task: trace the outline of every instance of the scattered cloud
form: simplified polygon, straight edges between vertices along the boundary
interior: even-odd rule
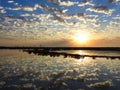
[[[65,1],[59,2],[59,5],[64,6],[72,6],[76,4],[78,4],[78,2],[72,2],[67,0]]]
[[[108,3],[118,3],[120,1],[118,0],[108,0]]]
[[[6,8],[9,10],[13,10],[18,11],[16,10],[21,10],[21,7],[16,7],[18,8]]]
[[[90,2],[81,2],[83,3],[79,3],[78,6],[82,7],[87,5],[91,6],[95,6],[96,5]]]
[[[96,6],[93,8],[88,8],[87,11],[89,11],[93,12],[106,14],[111,15],[113,11],[114,10],[107,8],[109,7],[104,6],[100,5],[102,6]]]
[[[37,8],[40,6],[37,4],[35,4],[34,7],[27,6],[23,6],[22,9],[25,11],[32,11],[30,12],[37,10]]]
[[[8,0],[8,3],[13,3],[15,1],[11,0]]]
[[[54,20],[59,20],[57,21],[64,22],[65,24],[65,20],[64,19],[60,17],[55,14],[52,16],[54,16]]]
[[[6,13],[6,10],[4,8],[0,7],[0,14],[2,14]]]
[[[34,11],[35,9],[33,7],[25,6],[22,8],[24,11]]]
[[[26,13],[24,14],[19,15],[23,17],[30,16],[32,15],[27,13]]]
[[[9,16],[10,15],[7,16],[1,17],[5,19],[3,20],[8,20],[6,21],[18,19],[21,20],[26,20],[26,18],[24,17],[12,16],[13,15]]]
[[[56,4],[62,6],[69,6],[67,7],[72,6],[74,5],[79,3],[78,2],[74,2],[67,0],[61,1],[63,0],[48,0],[48,2],[50,2],[54,4]]]
[[[55,4],[59,4],[60,0],[48,0],[48,2]]]

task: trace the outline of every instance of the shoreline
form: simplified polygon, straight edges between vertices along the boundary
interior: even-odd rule
[[[48,50],[99,50],[99,51],[101,50],[104,51],[102,50],[107,51],[120,51],[120,47],[17,47],[9,46],[11,47],[5,46],[0,46],[0,49],[32,49],[39,50],[37,49]]]

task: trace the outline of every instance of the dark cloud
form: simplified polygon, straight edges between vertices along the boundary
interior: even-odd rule
[[[38,7],[44,10],[49,13],[54,14],[54,13],[63,14],[64,10],[55,8],[53,7],[51,8],[46,5],[47,6],[40,4],[39,3]]]
[[[103,6],[102,5],[94,7],[94,9],[98,10],[109,11],[109,8],[107,6]]]
[[[55,14],[53,14],[54,18],[54,20],[58,20],[60,22],[64,22],[65,24],[65,20],[64,19],[60,17]]]
[[[75,14],[71,14],[67,16],[75,16],[82,17],[80,16],[84,17],[84,13],[79,13]]]

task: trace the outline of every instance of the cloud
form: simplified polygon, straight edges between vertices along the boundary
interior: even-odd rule
[[[6,10],[5,9],[1,7],[0,9],[0,13],[3,14],[7,13],[6,12]]]
[[[31,11],[38,10],[36,9],[40,6],[37,4],[35,4],[34,7],[27,6],[23,6],[22,9],[25,11]]]
[[[11,19],[12,20],[17,19],[22,20],[26,20],[26,18],[24,17],[20,17],[9,15],[7,16],[2,17],[5,19],[3,20],[7,20]]]
[[[97,22],[91,24],[93,25],[93,26],[97,28],[100,27],[100,24]]]
[[[75,16],[80,17],[84,17],[84,13],[78,13],[76,14],[71,14],[67,16],[77,17]]]
[[[119,0],[108,0],[108,3],[115,3],[119,2]]]
[[[54,16],[54,20],[59,20],[57,21],[65,23],[66,21],[62,18],[56,15],[56,14],[52,15]]]
[[[29,20],[24,17],[18,16],[19,17],[15,16],[2,16],[1,18],[0,16],[0,21],[2,21],[2,23],[0,25],[1,25],[3,30],[10,30],[10,29],[14,30],[19,29],[17,30],[24,28],[23,26],[27,23],[25,22],[29,23]]]
[[[72,2],[67,0],[65,1],[59,2],[59,5],[64,6],[72,6],[76,4],[78,4],[78,2]]]
[[[16,7],[18,8],[6,8],[9,10],[14,10],[12,11],[16,10],[14,11],[21,10],[21,7]]]
[[[32,15],[27,13],[26,13],[24,14],[19,15],[23,17],[30,16]]]
[[[82,7],[87,5],[91,6],[95,6],[95,4],[88,2],[81,2],[83,3],[79,3],[78,6]]]
[[[8,3],[13,3],[15,1],[11,0],[8,0]]]
[[[116,15],[116,16],[111,19],[113,19],[119,21],[120,21],[120,15]]]
[[[2,5],[1,7],[0,5],[0,9],[3,9]]]
[[[87,14],[86,17],[91,18],[98,18],[98,15]]]
[[[48,2],[50,2],[54,4],[59,4],[60,0],[48,0]]]
[[[109,7],[104,6],[100,5],[102,6],[97,6],[93,8],[89,8],[85,10],[98,13],[101,13],[111,15],[113,10],[108,8]]]
[[[74,4],[78,4],[78,2],[72,2],[68,0],[60,1],[62,0],[48,0],[48,2],[50,2],[54,4],[56,4],[62,6],[69,6],[67,7],[74,5]]]
[[[79,25],[80,22],[81,24],[81,20],[84,24],[88,22],[91,23],[96,23],[97,19],[95,18],[98,16],[91,16],[87,15],[84,13],[75,13],[77,14],[73,14],[65,15],[64,18],[67,22],[67,24],[72,24],[73,23],[75,25]]]
[[[65,9],[61,12],[65,13],[69,10],[67,9]]]
[[[24,11],[34,11],[34,8],[33,7],[25,6],[22,8]]]
[[[40,4],[37,6],[41,9],[42,9],[47,12],[53,14],[62,14],[66,12],[66,8],[65,10],[63,9],[59,9],[55,8],[51,7],[53,8],[47,6],[46,4],[46,6],[41,4]]]

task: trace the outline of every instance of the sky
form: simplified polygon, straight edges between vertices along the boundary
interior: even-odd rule
[[[52,46],[56,47],[58,46],[73,47],[71,46],[81,47],[85,46],[90,47],[120,47],[120,0],[0,0],[0,46]]]

